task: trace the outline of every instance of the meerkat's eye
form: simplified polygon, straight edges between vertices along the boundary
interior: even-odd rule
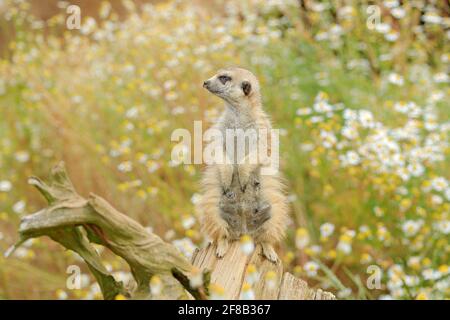
[[[218,77],[219,81],[223,84],[225,84],[227,82],[232,80],[231,77],[230,77],[226,75],[222,75]]]

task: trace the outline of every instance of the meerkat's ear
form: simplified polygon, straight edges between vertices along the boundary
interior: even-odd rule
[[[251,83],[248,81],[243,81],[241,87],[242,85],[242,89],[245,95],[248,96],[250,93],[252,89]]]

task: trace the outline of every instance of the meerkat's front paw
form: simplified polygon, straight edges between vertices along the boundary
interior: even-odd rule
[[[216,256],[219,258],[223,258],[229,248],[229,242],[226,238],[222,238],[217,241]]]
[[[277,254],[274,249],[273,246],[267,243],[261,243],[262,251],[263,256],[273,263],[278,263],[279,259]]]

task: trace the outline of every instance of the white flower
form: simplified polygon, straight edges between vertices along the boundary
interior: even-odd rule
[[[445,196],[448,201],[450,201],[450,188],[447,188],[445,191]]]
[[[422,275],[425,280],[435,280],[441,277],[442,275],[439,271],[431,269],[432,268],[428,268],[422,271]]]
[[[385,23],[377,23],[375,26],[375,30],[380,33],[385,34],[389,32],[391,30],[391,26],[389,24]]]
[[[345,120],[357,120],[358,116],[357,112],[353,110],[349,109],[345,109],[343,113],[343,116]]]
[[[255,295],[253,290],[250,284],[248,283],[244,283],[242,289],[240,297],[241,300],[253,300],[255,299]]]
[[[298,249],[302,249],[308,246],[310,239],[308,232],[305,228],[298,228],[296,232],[295,242]]]
[[[399,37],[399,33],[395,31],[391,31],[385,34],[385,39],[391,42],[392,42],[396,41]]]
[[[385,0],[384,2],[383,0],[383,5],[387,8],[392,8],[390,9],[398,7],[400,4],[398,0]]]
[[[315,111],[319,113],[324,113],[329,112],[333,110],[332,106],[325,101],[322,100],[315,103],[314,106],[313,105]]]
[[[374,124],[374,120],[372,112],[371,112],[367,110],[360,110],[358,114],[359,116],[359,120],[361,124],[364,128],[373,128]]]
[[[434,75],[433,78],[436,83],[448,83],[449,81],[449,77],[447,73],[442,72]]]
[[[322,130],[320,135],[321,135],[323,142],[323,146],[326,148],[330,148],[336,144],[337,140],[336,136],[331,132],[323,130]]]
[[[94,18],[90,17],[89,17],[85,19],[85,20],[80,31],[83,35],[87,35],[93,32],[96,27],[96,21]]]
[[[396,73],[390,73],[388,76],[388,81],[392,84],[396,85],[401,86],[404,84],[404,80],[402,76]]]
[[[197,193],[194,193],[191,198],[191,203],[195,205],[199,203],[201,199],[201,195]]]
[[[304,143],[300,145],[300,149],[304,152],[309,152],[313,150],[314,150],[315,147],[314,144],[310,143]]]
[[[435,12],[429,11],[422,16],[422,20],[427,23],[432,24],[440,24],[442,21],[443,20],[441,16],[440,16]]]
[[[163,85],[166,90],[170,90],[176,86],[177,82],[174,80],[169,80],[165,81]]]
[[[408,181],[410,178],[410,172],[406,169],[408,168],[400,167],[396,170],[396,174],[404,181]],[[401,165],[403,164],[399,164],[397,165]]]
[[[157,276],[155,275],[151,277],[150,284],[150,291],[153,297],[156,297],[160,295],[162,291],[163,287],[161,279]]]
[[[419,231],[423,224],[423,221],[421,220],[406,220],[402,225],[402,229],[404,233],[407,237],[411,237],[417,234],[418,230]]]
[[[23,213],[25,209],[26,203],[25,201],[21,200],[14,204],[12,208],[15,213],[19,214]]]
[[[418,285],[420,281],[419,277],[415,276],[407,275],[404,276],[404,281],[407,286],[410,287],[416,286]]]
[[[194,288],[198,288],[203,285],[203,274],[200,269],[194,268],[191,273],[190,284],[191,287]]]
[[[354,151],[348,151],[346,155],[347,162],[351,165],[356,165],[360,163],[361,159],[359,155]]]
[[[375,206],[373,210],[375,215],[375,216],[380,217],[382,217],[384,214],[383,208],[382,210],[380,207],[376,206],[376,208]]]
[[[313,123],[317,123],[322,122],[324,118],[321,116],[314,116],[310,118],[310,121]]]
[[[319,266],[316,262],[312,261],[308,261],[310,262],[305,263],[304,267],[303,267],[306,273],[309,277],[315,277],[317,274],[318,268],[319,270]]]
[[[255,246],[254,242],[250,236],[246,235],[245,235],[241,237],[240,242],[240,248],[243,253],[247,255],[249,255],[254,251],[255,247]]]
[[[434,226],[438,231],[446,235],[448,235],[450,232],[450,220],[444,220],[435,223]]]
[[[442,100],[445,96],[444,92],[440,91],[433,91],[429,97],[429,99],[428,99],[430,103],[434,103]]]
[[[341,290],[337,293],[338,298],[342,299],[350,296],[352,292],[351,288],[345,288]]]
[[[57,290],[57,294],[56,292],[57,298],[59,300],[66,300],[68,298],[68,294],[65,291],[61,290]]]
[[[6,180],[2,180],[1,182],[0,180],[0,192],[9,192],[12,188],[12,183],[10,181]]]
[[[438,195],[432,195],[431,198],[431,202],[435,205],[441,205],[443,202],[443,198]]]
[[[339,241],[337,246],[337,250],[340,251],[345,254],[350,254],[352,250],[352,247],[350,242],[343,241]]]
[[[407,170],[411,173],[412,176],[417,177],[421,176],[424,172],[425,170],[424,166],[419,163],[412,163],[407,166]]]
[[[326,238],[330,236],[334,231],[335,227],[333,224],[329,223],[325,223],[320,226],[320,232],[322,237]]]
[[[391,9],[391,13],[395,18],[400,19],[404,17],[405,17],[406,13],[406,12],[403,8],[399,7],[398,7]]]
[[[316,41],[323,41],[328,39],[328,33],[323,31],[319,31],[315,36],[316,37],[314,37]]]
[[[192,241],[190,238],[186,237],[185,238],[179,239],[172,241],[172,244],[179,250],[188,258],[190,259],[192,256],[197,247]]]
[[[441,192],[448,188],[448,184],[447,180],[443,177],[436,177],[438,178],[434,178],[431,182],[431,186],[432,184],[433,189],[439,192]]]
[[[26,151],[19,151],[15,153],[15,157],[18,162],[23,163],[27,162],[29,160],[30,156],[28,152]]]
[[[177,115],[184,114],[185,112],[185,108],[183,106],[180,106],[176,107],[172,109],[172,113],[173,115]]]
[[[81,288],[85,288],[89,286],[90,282],[90,278],[88,274],[82,273],[80,277],[81,281]]]
[[[133,168],[133,166],[131,162],[129,161],[127,161],[120,163],[117,168],[119,169],[118,170],[125,173],[127,172],[131,172]]]
[[[434,287],[438,290],[442,292],[446,292],[450,285],[450,281],[448,279],[444,279],[436,282]]]
[[[127,118],[134,119],[138,117],[139,113],[139,109],[137,107],[133,107],[129,109],[128,109],[125,115]]]
[[[412,268],[416,267],[420,267],[420,263],[421,259],[420,256],[411,256],[407,261],[407,265]]]
[[[312,113],[312,110],[309,108],[299,108],[298,110],[297,108],[296,115],[300,116],[303,116],[308,115]]]
[[[343,136],[350,140],[354,140],[358,138],[358,131],[353,127],[349,126],[345,126],[344,128],[343,126],[342,132],[341,132]]]

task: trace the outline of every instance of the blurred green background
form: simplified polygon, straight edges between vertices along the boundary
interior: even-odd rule
[[[0,246],[2,253],[16,242],[20,218],[41,208],[46,204],[27,182],[28,175],[46,176],[53,165],[63,159],[78,191],[83,195],[95,192],[166,240],[174,243],[188,257],[203,241],[196,214],[201,166],[184,166],[171,161],[171,132],[178,127],[193,130],[193,120],[202,120],[209,125],[221,111],[223,103],[200,88],[203,81],[221,67],[239,65],[251,70],[260,78],[265,108],[281,132],[281,168],[287,180],[292,220],[285,242],[277,249],[287,269],[316,286],[334,292],[340,299],[441,299],[450,297],[449,276],[450,189],[449,184],[449,68],[450,8],[447,1],[314,1],[310,0],[170,1],[36,1],[4,0],[0,2]],[[80,259],[46,238],[29,241],[8,260],[0,256],[0,299],[101,299],[97,285]],[[126,281],[130,276],[126,264],[102,248],[98,248],[115,277]],[[66,289],[67,266],[77,264],[84,270],[81,290]],[[81,9],[81,30],[68,30],[66,7],[76,3]],[[381,288],[371,290],[366,284],[371,264],[381,271]]]

